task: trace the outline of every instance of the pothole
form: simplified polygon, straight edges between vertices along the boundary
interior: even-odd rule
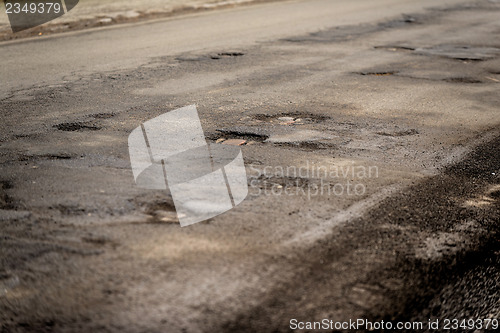
[[[7,180],[2,180],[4,181],[0,181],[0,209],[11,209],[15,208],[14,202],[13,201],[11,197],[5,193],[5,190],[8,190],[14,188],[13,183]]]
[[[42,158],[50,159],[65,160],[72,159],[73,157],[73,156],[66,154],[48,154],[40,156]]]
[[[406,129],[408,130],[390,131],[382,131],[375,133],[379,135],[386,136],[397,137],[414,135],[419,134],[419,131],[415,129]]]
[[[115,116],[115,114],[111,113],[95,113],[97,114],[92,114],[88,115],[89,118],[98,119],[109,119]]]
[[[52,154],[32,155],[22,155],[18,157],[18,161],[22,161],[21,162],[25,161],[46,160],[67,160],[75,158],[75,156],[69,154],[63,153],[56,153]]]
[[[212,55],[209,57],[213,60],[218,60],[222,58],[229,57],[239,57],[244,55],[244,53],[238,52],[222,52],[220,53],[215,54],[217,55]]]
[[[149,223],[178,223],[179,221],[176,211],[174,203],[168,198],[161,199],[163,198],[150,199],[145,201],[146,198],[137,198],[135,200],[138,205],[141,206],[141,210],[146,214],[151,216]]]
[[[396,71],[370,71],[368,72],[359,72],[355,73],[357,74],[365,76],[388,76],[393,75],[399,73]]]
[[[306,124],[317,123],[322,122],[330,118],[323,115],[319,115],[310,113],[292,112],[287,113],[282,113],[278,115],[262,114],[256,114],[252,116],[255,120],[281,123],[292,122],[296,124]]]
[[[487,195],[491,198],[495,199],[496,200],[500,199],[500,185],[495,185],[488,190]]]
[[[0,182],[0,189],[6,190],[7,189],[12,189],[14,187],[12,182],[7,180],[3,180],[1,181]]]
[[[451,77],[453,78],[449,78],[443,79],[443,81],[453,83],[466,83],[471,84],[482,83],[482,81],[473,78],[467,77]]]
[[[500,200],[500,190],[497,190],[492,192],[488,195],[491,197],[498,200],[499,198]]]
[[[93,125],[89,123],[79,122],[71,122],[69,123],[63,123],[55,125],[53,127],[61,131],[94,131],[101,130],[101,127]]]
[[[142,212],[146,214],[153,215],[157,211],[168,211],[175,212],[175,206],[172,199],[170,195],[166,195],[165,191],[160,191],[158,192],[148,192],[129,200],[134,206]]]
[[[252,141],[263,142],[269,138],[269,133],[262,128],[254,127],[247,127],[241,126],[243,127],[224,128],[215,130],[220,133],[214,138],[211,139],[217,140],[222,138],[227,140],[230,139],[237,139],[248,140]]]
[[[323,149],[338,145],[343,139],[326,131],[312,130],[305,127],[297,126],[302,120],[292,117],[278,117],[274,116],[270,117],[264,116],[267,121],[274,124],[259,126],[239,126],[228,128],[216,129],[220,134],[209,136],[209,139],[213,140],[217,143],[223,143],[227,140],[233,140],[238,145],[258,143],[269,143],[277,145],[287,145],[299,148],[303,148],[312,150],[317,149]],[[314,122],[311,118],[309,121]]]
[[[245,54],[241,52],[222,52],[217,54],[219,55],[217,56],[222,57],[237,57],[242,56]]]
[[[392,51],[414,51],[415,49],[414,47],[399,45],[383,45],[379,46],[376,46],[373,48],[378,49],[384,49]]]
[[[175,58],[177,61],[186,62],[207,61],[210,60],[219,60],[223,58],[240,57],[246,55],[242,52],[234,51],[229,51],[227,52],[220,52],[215,54],[203,55],[185,55],[179,56]]]
[[[175,213],[175,207],[173,203],[169,202],[165,199],[166,200],[161,200],[148,204],[145,211],[147,213],[153,213],[160,210],[163,211],[174,211]]]

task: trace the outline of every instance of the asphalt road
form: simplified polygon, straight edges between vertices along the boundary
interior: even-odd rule
[[[499,156],[500,8],[498,1],[402,1],[337,1],[315,0],[268,3],[189,15],[162,20],[1,43],[0,134],[0,326],[4,332],[119,332],[290,332],[290,320],[306,321],[359,319],[401,321],[500,318],[498,257],[499,251],[500,181]],[[169,111],[196,103],[208,142],[241,138],[250,191],[246,201],[227,213],[183,229],[178,225],[171,196],[165,191],[140,189],[134,184],[127,145],[128,134],[141,123]]]
[[[409,12],[435,5],[433,1],[422,1],[417,4],[410,0],[358,1],[294,1],[225,10],[160,21],[155,23],[140,24],[101,30],[78,32],[53,38],[35,38],[33,42],[19,41],[4,44],[0,52],[4,61],[1,70],[3,96],[13,89],[23,89],[35,86],[64,82],[65,78],[104,71],[131,69],[147,63],[156,57],[171,56],[186,52],[237,48],[251,46],[258,42],[271,41],[288,36],[298,35],[338,25],[366,23],[390,18],[405,12]],[[460,3],[460,1],[449,1],[446,3]]]

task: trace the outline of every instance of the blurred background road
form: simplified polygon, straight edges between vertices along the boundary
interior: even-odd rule
[[[154,0],[147,1],[138,0],[80,0],[77,6],[67,13],[66,15],[35,29],[26,32],[13,34],[10,28],[8,17],[4,11],[0,12],[0,38],[7,39],[15,39],[24,37],[37,35],[41,32],[45,34],[64,32],[98,26],[148,19],[186,12],[201,11],[218,8],[259,2],[259,0]],[[273,0],[260,0],[260,2],[269,2]]]
[[[13,40],[0,43],[0,78],[0,326],[4,332],[233,332],[289,332],[291,318],[301,321],[358,319],[426,322],[430,319],[478,319],[499,317],[499,255],[500,177],[499,89],[500,77],[500,2],[493,0],[466,1],[344,0],[305,0],[268,2],[203,11],[183,12],[172,17],[128,23]],[[239,207],[212,219],[183,229],[179,226],[171,197],[168,192],[140,189],[134,184],[127,147],[128,134],[141,123],[171,110],[196,103],[208,143],[240,142],[247,169],[250,195]],[[130,1],[125,12],[146,10]]]
[[[411,1],[385,0],[381,2],[365,1],[344,2],[318,0],[304,1],[278,2],[255,6],[221,10],[205,14],[201,13],[171,20],[163,20],[153,23],[124,26],[114,29],[85,31],[53,38],[43,39],[43,43],[39,43],[40,39],[36,38],[27,42],[13,42],[2,49],[5,61],[2,67],[2,92],[3,96],[13,89],[17,90],[36,85],[57,83],[74,73],[92,73],[120,69],[129,69],[138,67],[157,57],[172,55],[193,51],[207,50],[228,49],[253,45],[257,42],[271,41],[286,37],[313,32],[333,26],[368,23],[390,18],[403,13],[433,5],[433,1],[421,2],[418,5]]]

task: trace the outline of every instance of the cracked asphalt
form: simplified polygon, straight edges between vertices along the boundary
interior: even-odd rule
[[[500,207],[500,93],[500,2],[492,0],[466,1],[345,1],[309,0],[257,4],[160,20],[1,43],[0,136],[0,321],[1,332],[289,332],[292,317],[301,321],[358,319],[426,322],[430,319],[475,319],[500,317],[499,225]],[[247,172],[250,195],[234,210],[184,229],[179,226],[169,192],[140,189],[134,184],[127,147],[128,134],[141,123],[171,110],[196,103],[208,143],[240,140]],[[463,329],[474,333],[486,329]]]

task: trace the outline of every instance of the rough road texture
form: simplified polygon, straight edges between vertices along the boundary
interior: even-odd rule
[[[499,318],[499,289],[500,138],[498,116],[500,72],[500,19],[500,3],[482,0],[468,5],[452,5],[365,23],[330,27],[312,33],[297,34],[236,49],[220,47],[155,57],[134,68],[85,73],[78,67],[61,82],[39,83],[27,88],[22,78],[2,90],[0,136],[0,326],[4,332],[58,332],[91,331],[152,332],[289,331],[290,318],[308,321],[330,318],[338,321],[358,318],[426,321],[430,318]],[[242,146],[251,187],[249,197],[237,209],[192,227],[180,228],[173,217],[173,202],[166,192],[142,190],[134,186],[127,150],[127,135],[140,123],[168,111],[196,102],[208,140],[241,139],[249,142]],[[370,178],[362,175],[283,175],[276,171],[289,165],[311,171],[316,167],[378,169]],[[322,181],[329,185],[363,184],[365,191],[357,194],[307,193]],[[23,44],[0,45],[0,51],[12,56]],[[104,38],[117,29],[90,33],[91,38]],[[265,192],[274,188],[292,192]]]

